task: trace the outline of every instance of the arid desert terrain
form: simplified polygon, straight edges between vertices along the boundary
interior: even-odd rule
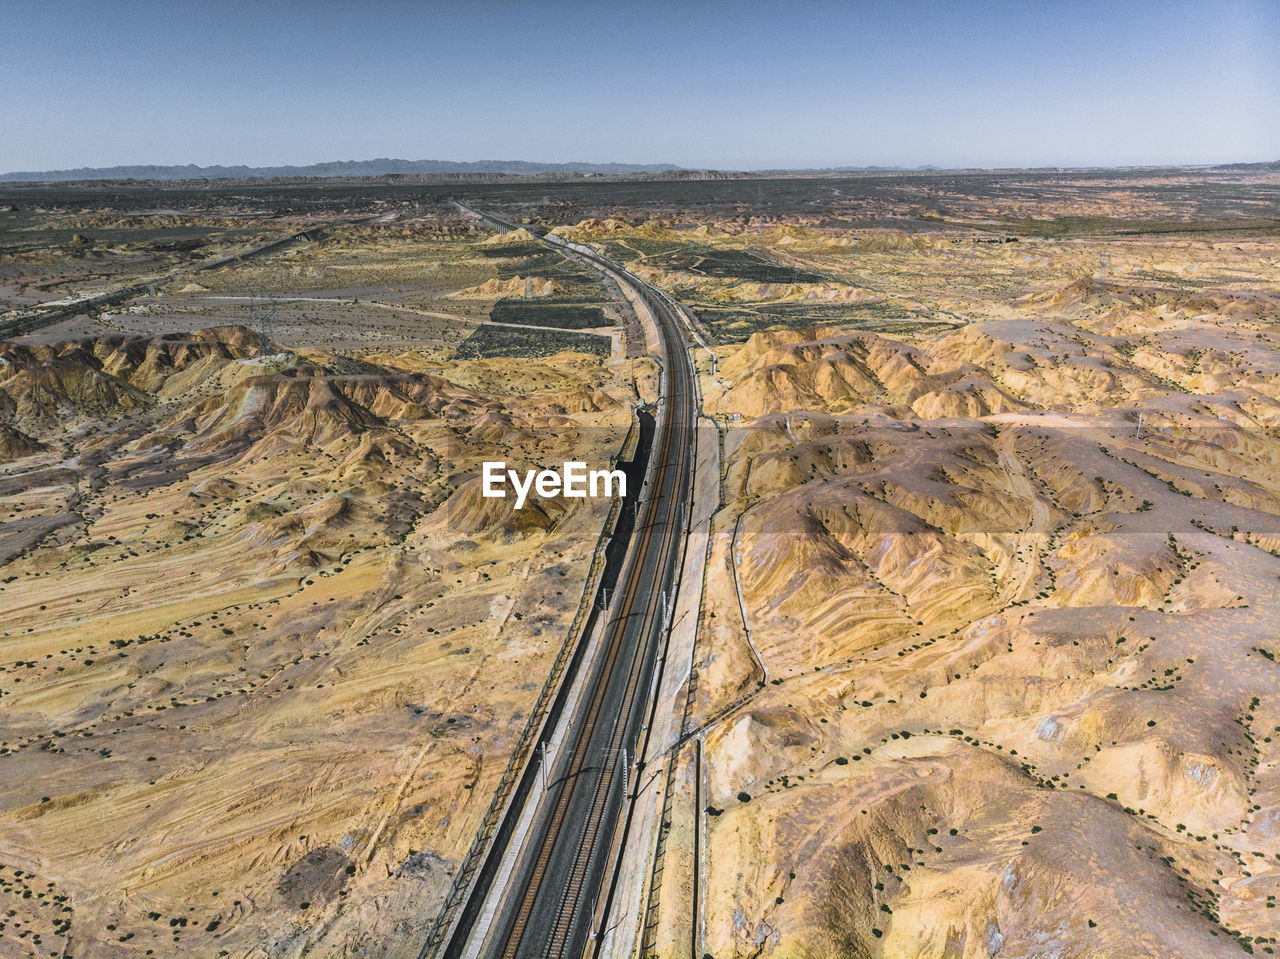
[[[689,343],[702,391],[699,437],[717,474],[700,488],[710,520],[693,592],[698,627],[651,884],[645,955],[732,957],[1218,957],[1275,953],[1280,921],[1280,173],[1226,169],[511,183],[5,186],[0,207],[0,477],[0,957],[416,956],[561,650],[575,635],[611,506],[604,500],[544,500],[522,511],[479,495],[481,461],[613,463],[629,454],[637,406],[657,400],[661,381],[640,323],[611,286],[538,241],[545,231],[596,248],[686,306],[705,345]],[[528,224],[500,237],[462,214],[453,197]]]

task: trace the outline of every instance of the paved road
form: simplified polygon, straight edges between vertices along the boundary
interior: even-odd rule
[[[581,957],[591,935],[592,914],[612,871],[610,847],[627,799],[641,772],[635,761],[637,741],[650,699],[681,563],[693,480],[693,431],[696,415],[694,375],[684,342],[683,319],[666,296],[593,251],[549,237],[548,241],[609,274],[647,305],[658,326],[663,371],[663,392],[645,486],[642,490],[630,552],[611,603],[600,647],[575,708],[563,717],[563,744],[548,762],[547,786],[529,800],[538,804],[514,870],[489,929],[457,929],[442,955],[478,954],[496,959],[546,959],[550,957]],[[518,225],[484,215],[495,228],[510,230]]]

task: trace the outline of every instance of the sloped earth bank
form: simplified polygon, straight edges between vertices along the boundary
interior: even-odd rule
[[[1234,334],[1221,334],[1222,302],[1162,306],[1178,324],[1151,322],[1152,304],[1109,301],[1110,327],[1142,323],[1143,343],[1097,331],[1090,287],[1064,291],[1056,317],[975,324],[922,346],[824,328],[764,334],[718,352],[722,406],[745,414],[726,434],[728,502],[715,527],[692,729],[707,722],[706,952],[713,956],[965,957],[1224,956],[1273,953],[1280,930],[1280,775],[1280,472],[1280,361],[1252,316],[1237,314]],[[751,633],[742,631],[739,590]]]
[[[106,335],[48,345],[0,346],[0,409],[5,419],[0,499],[0,955],[179,956],[383,955],[392,943],[419,943],[474,832],[572,618],[609,504],[605,499],[537,501],[523,509],[479,495],[479,461],[608,463],[620,450],[633,421],[631,377],[569,353],[503,374],[501,361],[455,362],[445,374],[411,350],[348,362],[322,353],[262,355],[256,333],[241,326],[165,336]],[[516,394],[492,386],[546,383]]]

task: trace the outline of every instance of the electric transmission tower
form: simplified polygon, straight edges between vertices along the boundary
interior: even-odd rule
[[[249,318],[249,325],[255,328],[258,334],[258,357],[265,357],[274,354],[274,342],[273,322],[278,310],[278,305],[274,299],[259,293],[254,293],[250,295]]]
[[[1098,260],[1098,275],[1096,280],[1095,291],[1096,295],[1101,296],[1104,290],[1107,271],[1110,265],[1111,259],[1111,255],[1107,253],[1105,254],[1100,254]]]

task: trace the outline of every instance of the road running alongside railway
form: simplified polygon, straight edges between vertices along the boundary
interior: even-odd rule
[[[695,373],[686,345],[686,335],[696,335],[680,308],[670,298],[592,248],[546,233],[541,241],[610,278],[636,308],[662,369],[651,449],[642,487],[630,506],[635,509],[634,532],[598,636],[578,639],[591,653],[582,657],[582,676],[565,678],[568,707],[543,732],[526,771],[527,781],[537,785],[506,809],[498,838],[484,850],[457,907],[420,954],[451,958],[540,959],[581,956],[595,938],[620,854],[620,826],[628,821],[631,797],[655,774],[644,765],[655,690],[660,687],[685,555],[696,461],[695,427],[699,404]],[[523,226],[458,204],[464,212],[506,233]]]

